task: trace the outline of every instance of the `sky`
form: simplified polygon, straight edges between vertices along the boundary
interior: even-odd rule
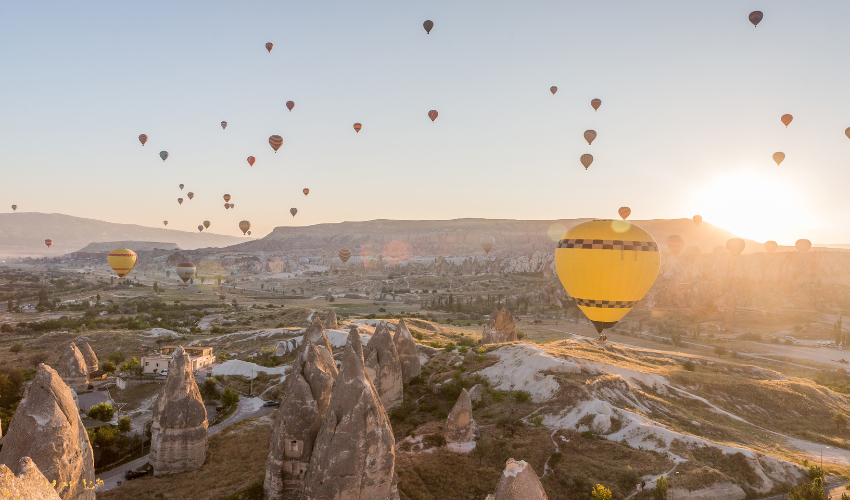
[[[751,1],[651,2],[478,1],[212,1],[202,2],[1,2],[0,11],[0,208],[18,204],[18,211],[53,212],[108,221],[189,230],[210,219],[212,232],[237,235],[239,220],[251,220],[253,236],[262,236],[278,226],[375,219],[448,219],[472,217],[520,219],[615,218],[619,206],[630,206],[632,220],[695,216],[744,237],[790,244],[802,237],[817,243],[850,243],[847,224],[850,141],[843,133],[850,125],[848,2]],[[752,10],[763,10],[765,19],[755,29],[746,18]],[[267,142],[272,133],[284,137],[284,146],[275,154]],[[587,172],[578,159],[587,152],[595,158]],[[588,128],[599,134],[591,146],[582,137]],[[231,194],[234,210],[224,210],[223,194]],[[787,157],[778,167],[771,158],[779,150]],[[779,121],[785,112],[795,117],[788,128]],[[421,25],[428,18],[436,24],[429,35]],[[435,123],[426,116],[431,108],[440,111]],[[592,98],[603,100],[598,112],[589,105]],[[150,137],[145,147],[137,139],[142,132]]]

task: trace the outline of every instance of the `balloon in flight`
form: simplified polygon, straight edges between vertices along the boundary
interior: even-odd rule
[[[148,137],[146,134],[142,134],[139,136],[139,140],[143,146],[144,146],[148,139]]]
[[[812,245],[811,241],[807,239],[800,239],[795,242],[795,246],[798,251],[801,252],[806,252],[810,250]]]
[[[438,116],[438,111],[434,110],[430,110],[428,113],[428,117],[430,118],[432,122],[436,120]]]
[[[793,116],[790,114],[783,114],[781,118],[782,123],[787,127],[791,122],[793,120]]]
[[[777,242],[770,240],[771,241],[766,241],[764,244],[765,249],[768,253],[772,253],[776,251],[778,247],[778,246]]]
[[[269,42],[268,41],[265,45],[265,47],[269,53],[270,53],[274,46],[273,43]]]
[[[783,162],[785,158],[785,154],[782,152],[777,152],[773,154],[773,160],[777,163],[775,164],[779,165]]]
[[[255,157],[251,156],[250,155],[247,159],[247,161],[249,164],[249,166],[253,166],[255,162]]]
[[[695,215],[692,219],[695,224],[698,225],[702,222],[703,218],[699,215]]]
[[[211,224],[210,221],[206,220],[203,222],[203,226],[208,229],[209,228]]]
[[[178,203],[178,204],[182,205],[183,201],[183,198],[179,198],[177,199]]]
[[[480,240],[481,247],[487,254],[491,251],[495,244],[495,238],[491,236],[483,236]]]
[[[249,235],[251,235],[251,231],[249,231],[251,230],[247,231],[247,235],[251,236]]]
[[[430,31],[433,29],[434,25],[433,21],[429,20],[426,20],[423,24],[424,29],[426,30],[426,34],[430,34]]]
[[[740,238],[730,238],[726,243],[726,247],[731,254],[735,257],[741,254],[744,249],[746,245],[745,241]]]
[[[290,212],[293,217],[297,214],[298,211],[297,208],[292,208],[291,207]]]
[[[225,194],[224,193],[223,198],[226,202],[229,202],[231,198],[231,195],[227,194]]]
[[[339,250],[338,256],[343,263],[347,262],[351,256],[351,251],[347,248]]]
[[[668,236],[666,243],[668,248],[674,255],[678,255],[684,247],[684,241],[681,236],[675,234]]]
[[[277,135],[273,135],[269,137],[269,143],[275,152],[276,153],[283,143],[283,139],[281,136]]]
[[[246,220],[242,220],[238,225],[239,229],[243,231],[243,235],[249,232],[249,230],[251,226],[250,222]]]
[[[227,125],[227,122],[226,121],[222,121],[221,124],[221,126],[223,130],[226,129]]]
[[[286,104],[286,106],[290,112],[291,112],[295,105],[294,101],[287,101]]]
[[[204,228],[205,227],[201,224],[202,225],[198,225],[198,228],[199,232],[202,232]]]
[[[137,263],[138,258],[136,253],[129,249],[124,248],[121,248],[110,251],[107,257],[107,261],[109,265],[119,278],[124,278],[133,270]]]
[[[580,159],[581,162],[585,169],[587,170],[592,163],[593,161],[593,156],[589,154],[583,154]]]
[[[760,11],[754,11],[749,14],[749,20],[756,28],[763,18],[763,13]]]
[[[184,184],[179,184],[179,189],[182,190],[184,189]]]
[[[602,102],[600,99],[596,98],[591,101],[591,106],[592,106],[594,110],[599,110],[597,109],[601,106]]]
[[[194,197],[194,193],[192,192],[189,192],[188,191],[187,196],[191,201]]]
[[[192,263],[187,261],[182,263],[177,266],[177,274],[180,279],[185,283],[186,283],[195,276],[196,270],[196,266]]]
[[[168,221],[166,220],[163,221],[164,226],[167,226],[168,225]]]
[[[353,127],[357,134],[362,129],[362,125],[358,122],[353,125]]]
[[[304,188],[302,191],[305,196],[307,196],[309,193],[310,192],[309,188]]]
[[[230,204],[229,203],[225,203],[224,206],[227,210],[228,209],[230,208]]]
[[[567,292],[600,333],[605,329],[612,327],[628,313],[636,303],[642,299],[652,286],[658,274],[661,260],[657,244],[650,234],[634,224],[608,220],[595,220],[580,224],[568,230],[559,242],[555,251],[555,264],[558,277]],[[595,244],[595,240],[602,240],[606,244]]]
[[[16,211],[17,207],[17,205],[12,205],[11,207],[13,211]]]
[[[618,209],[618,213],[623,220],[626,220],[629,216],[631,212],[631,211],[629,207],[621,207]]]
[[[593,130],[586,130],[584,133],[584,137],[590,146],[597,136],[597,133]]]
[[[53,245],[53,240],[51,239],[47,239],[45,240],[45,244],[48,248]]]
[[[159,155],[164,162],[168,157],[169,155],[170,154],[166,151],[161,151],[159,154]]]
[[[550,88],[550,92],[553,94],[551,95],[555,95],[558,89],[557,86],[553,86],[551,87]]]
[[[845,135],[849,138],[850,138],[850,127],[848,127],[845,131]]]

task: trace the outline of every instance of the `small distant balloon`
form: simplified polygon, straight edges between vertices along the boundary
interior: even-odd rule
[[[179,189],[182,190],[184,189],[184,184],[179,184]]]
[[[340,259],[343,263],[347,262],[351,256],[351,252],[349,249],[345,248],[346,249],[341,249],[338,253],[338,255]]]
[[[430,34],[430,31],[433,29],[434,25],[433,21],[429,20],[426,20],[423,24],[424,29],[426,30],[426,34]]]
[[[161,151],[159,154],[159,155],[164,162],[168,157],[169,155],[170,154],[166,151]]]
[[[265,45],[265,47],[269,53],[270,53],[274,46],[273,43],[269,42],[268,41]]]
[[[621,207],[618,209],[618,213],[623,220],[626,220],[629,216],[631,212],[631,211],[629,207]]]
[[[224,205],[225,209],[229,209],[230,208],[230,204],[229,203],[225,203]]]
[[[294,101],[287,101],[286,104],[286,106],[290,112],[291,112],[295,105]]]
[[[163,221],[164,226],[167,226],[168,225],[168,221],[166,220]]]
[[[275,152],[276,153],[283,143],[283,139],[281,136],[277,135],[273,135],[269,137],[269,143]]]
[[[773,154],[773,160],[777,163],[775,164],[779,165],[783,162],[785,158],[785,154],[782,152],[777,152]]]
[[[183,201],[183,198],[178,198],[177,200],[180,205],[182,205]]]
[[[765,249],[768,253],[772,253],[776,251],[778,247],[778,246],[777,242],[770,240],[771,241],[766,241],[764,244]]]
[[[783,114],[781,118],[782,123],[787,127],[791,122],[793,120],[793,116],[790,114]]]
[[[146,134],[142,134],[139,136],[139,140],[143,146],[144,146],[148,139],[148,137]]]
[[[581,156],[580,160],[585,169],[587,170],[592,163],[593,161],[593,156],[589,154],[585,154]]]
[[[678,255],[684,247],[684,241],[682,237],[676,234],[668,236],[666,242],[667,246],[674,255]]]
[[[599,110],[597,109],[601,106],[602,102],[600,99],[596,98],[591,101],[591,106],[592,106],[594,110]]]
[[[849,138],[850,138],[850,127],[848,127],[845,131],[845,135]]]
[[[434,110],[430,110],[428,113],[428,117],[430,118],[432,122],[436,120],[438,116],[438,111]]]
[[[291,207],[290,212],[293,217],[297,214],[298,211],[297,208],[292,208]]]
[[[494,247],[495,243],[495,238],[491,236],[483,236],[480,241],[481,246],[483,250],[487,253]]]
[[[188,194],[187,192],[187,196],[191,201],[194,197],[194,193],[193,192],[189,192]]]
[[[302,191],[305,196],[307,196],[309,194],[310,190],[308,188],[304,188]]]
[[[224,193],[223,198],[226,202],[229,202],[231,198],[231,195],[227,194],[225,194]]]
[[[227,122],[226,121],[222,121],[221,124],[221,126],[223,130],[226,129],[227,125]]]
[[[586,130],[584,133],[584,137],[590,146],[597,136],[597,133],[593,130]]]
[[[726,243],[726,247],[731,254],[735,257],[741,254],[744,249],[746,245],[745,241],[740,238],[730,238]]]
[[[549,88],[552,95],[555,95],[558,89],[557,86],[553,86]]]
[[[251,156],[250,155],[247,159],[247,161],[249,164],[249,166],[253,166],[255,162],[255,157]]]
[[[703,218],[699,215],[695,215],[692,219],[695,224],[698,225],[702,222]]]
[[[12,205],[11,207],[13,211],[16,211],[17,207],[17,205]]]
[[[806,252],[810,250],[812,246],[812,244],[810,240],[806,239],[800,239],[795,242],[795,246],[798,251],[801,252]]]
[[[251,231],[249,231],[251,230],[247,231],[247,235],[251,236],[249,235],[251,235]]]
[[[362,125],[358,122],[353,125],[354,130],[358,133],[359,133],[360,129],[361,131]]]
[[[47,239],[45,240],[45,244],[48,248],[53,245],[53,240],[51,239]]]
[[[244,220],[239,223],[239,229],[243,231],[243,235],[249,232],[249,230],[251,226],[250,222],[246,220]]]
[[[204,226],[202,225],[198,225],[198,228],[199,232],[202,232],[204,228]]]
[[[210,221],[206,220],[203,222],[203,226],[208,229],[210,226]]]
[[[763,17],[763,13],[760,11],[754,11],[749,14],[749,20],[754,26],[755,27],[762,21]]]

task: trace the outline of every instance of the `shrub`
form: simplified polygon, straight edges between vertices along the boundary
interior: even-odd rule
[[[478,354],[486,354],[487,350],[485,347],[480,347],[477,351]]]
[[[537,426],[541,426],[544,418],[542,415],[534,415],[528,419],[531,424]]]
[[[445,445],[446,441],[445,437],[441,434],[432,434],[423,437],[423,442],[426,446],[433,447],[441,447]]]
[[[515,391],[513,392],[513,396],[516,402],[520,403],[524,403],[530,400],[531,396],[531,395],[528,391],[518,390],[520,391]]]
[[[459,345],[462,346],[470,347],[474,346],[478,344],[478,341],[470,337],[464,336],[463,335],[458,342]]]
[[[580,433],[580,437],[584,438],[585,439],[593,439],[595,438],[594,434],[590,431],[584,431]]]
[[[204,380],[204,381],[200,389],[202,396],[208,399],[220,399],[220,394],[217,385],[216,379],[209,377]]]
[[[525,332],[521,331],[522,330],[517,330],[517,336],[518,340],[521,340],[525,338],[526,336]]]
[[[694,372],[696,368],[696,364],[690,360],[686,360],[682,365],[683,368],[688,371],[693,372]]]
[[[612,500],[612,494],[610,490],[601,484],[597,484],[592,491],[591,496],[593,500]]]
[[[714,350],[715,354],[717,354],[717,356],[721,357],[727,353],[727,349],[725,347],[721,346],[716,346]]]
[[[412,335],[415,339],[420,341],[424,339],[424,335],[422,332],[416,331],[412,331]]]
[[[118,420],[118,424],[117,428],[120,433],[125,434],[131,431],[131,421],[129,417],[122,417]]]
[[[21,342],[17,342],[10,347],[10,351],[13,353],[18,353],[22,351],[23,349],[23,345]]]
[[[101,369],[105,372],[109,373],[113,373],[116,369],[116,367],[114,363],[110,361],[105,361],[101,367]]]
[[[87,414],[90,418],[105,422],[111,421],[114,415],[114,408],[110,404],[105,402],[102,402],[89,408]]]
[[[453,342],[449,342],[445,345],[444,349],[445,351],[450,352],[454,351],[456,347],[456,346]]]
[[[231,388],[227,387],[222,393],[221,398],[222,405],[226,407],[230,407],[238,403],[239,399],[239,394]]]
[[[662,474],[656,481],[656,487],[653,492],[653,496],[654,500],[666,500],[667,496],[668,484],[666,479]]]
[[[458,352],[462,355],[466,355],[469,351],[469,350],[466,346],[460,345],[462,346],[458,347]]]

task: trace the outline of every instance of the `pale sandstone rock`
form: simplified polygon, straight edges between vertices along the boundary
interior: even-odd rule
[[[17,408],[8,428],[3,448],[0,452],[0,463],[17,471],[21,458],[29,457],[48,481],[56,483],[55,489],[62,500],[95,500],[94,488],[95,482],[93,452],[70,390],[55,370],[41,363],[26,395]]]
[[[313,320],[307,328],[297,352],[301,351],[308,341],[311,342],[324,351],[322,354],[329,363],[334,364],[332,346],[317,315],[314,316]]]
[[[489,344],[511,342],[518,340],[517,336],[515,323],[509,310],[504,308],[500,310],[495,310],[491,313],[489,323],[485,328],[482,337],[482,344]]]
[[[363,348],[365,360],[365,368],[379,394],[385,410],[390,410],[402,404],[403,398],[402,368],[395,345],[387,327],[383,321],[376,327],[375,332],[367,345]]]
[[[452,444],[468,444],[474,442],[476,428],[476,424],[473,418],[472,405],[470,395],[466,389],[463,389],[457,401],[447,419],[444,430],[444,436],[449,445],[449,448],[455,451],[471,451],[471,447],[453,447]]]
[[[156,475],[176,473],[200,468],[204,463],[207,445],[207,421],[206,410],[192,372],[188,354],[180,346],[174,352],[165,383],[154,406],[153,415],[150,461]]]
[[[416,343],[413,338],[404,320],[400,319],[393,339],[402,369],[402,379],[404,383],[408,383],[412,379],[421,375],[421,363]]]
[[[77,347],[84,358],[86,365],[88,375],[98,370],[99,368],[99,361],[95,353],[89,344],[87,342]]]
[[[266,463],[266,471],[264,484],[265,498],[269,500],[300,499],[302,494],[304,479],[313,451],[313,446],[329,404],[334,380],[338,374],[335,364],[327,362],[317,346],[308,340],[304,348],[298,355],[288,376],[286,391],[281,405],[278,411],[270,443],[270,450]]]
[[[48,481],[29,457],[23,457],[19,461],[14,474],[6,465],[0,465],[0,498],[7,499],[32,500],[62,500]]]
[[[76,390],[86,390],[88,383],[88,374],[87,365],[82,354],[75,344],[70,343],[64,351],[57,371],[60,376],[69,387]]]
[[[509,459],[503,472],[495,493],[486,498],[493,500],[549,500],[536,474],[530,465],[524,461],[516,461]]]
[[[471,388],[469,392],[470,399],[473,405],[481,402],[483,397],[483,388],[481,384],[477,384]]]
[[[337,317],[334,310],[331,310],[328,314],[325,320],[324,325],[324,329],[338,329],[338,324]]]

